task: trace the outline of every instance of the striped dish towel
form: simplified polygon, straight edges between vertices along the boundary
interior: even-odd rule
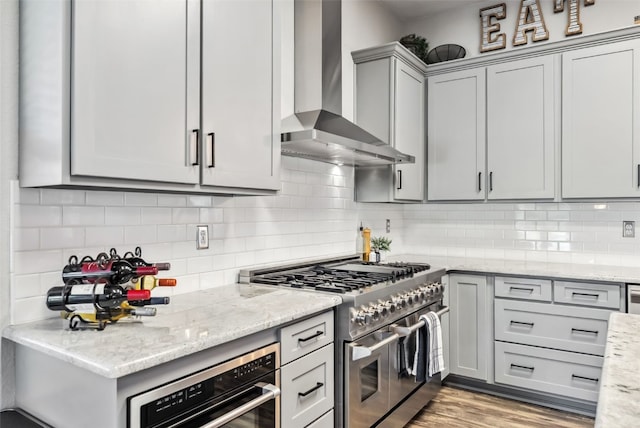
[[[419,320],[424,322],[425,325],[416,331],[416,339],[414,360],[412,369],[410,373],[416,376],[416,382],[428,381],[434,375],[440,372],[444,369],[444,361],[442,347],[442,335],[440,322],[438,316],[434,312],[430,312],[424,315],[421,315]]]

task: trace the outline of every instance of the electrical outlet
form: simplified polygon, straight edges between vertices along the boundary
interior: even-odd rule
[[[390,219],[386,219],[386,233],[390,233],[391,229],[391,223]]]
[[[206,225],[198,225],[197,227],[197,231],[196,248],[199,249],[208,249],[209,247],[209,243],[208,226]]]
[[[635,236],[635,221],[623,221],[623,235],[621,236],[628,238],[634,238]]]

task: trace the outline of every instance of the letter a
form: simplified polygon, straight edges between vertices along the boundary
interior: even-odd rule
[[[549,34],[545,25],[542,13],[538,0],[521,0],[519,16],[513,39],[513,45],[516,46],[526,44],[528,43],[527,32],[533,32],[532,40],[535,42],[549,39]]]

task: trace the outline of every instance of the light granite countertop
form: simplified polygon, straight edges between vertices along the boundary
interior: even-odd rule
[[[640,342],[637,338],[638,331],[640,331],[640,315],[613,312],[610,317],[604,359],[596,416],[595,427],[635,427],[640,426],[640,377]]]
[[[526,261],[502,259],[491,259],[464,257],[447,257],[411,254],[389,256],[389,260],[400,260],[412,262],[427,262],[433,267],[444,267],[448,271],[491,274],[504,275],[521,275],[576,280],[627,283],[640,283],[640,267],[618,266],[587,264]]]
[[[89,330],[71,331],[65,328],[68,321],[58,318],[5,327],[3,334],[5,338],[109,378],[117,378],[167,362],[322,311],[340,304],[341,298],[336,296],[247,284],[236,284],[176,296],[172,297],[170,305],[159,307],[156,317],[146,317],[139,322],[121,321],[114,325],[107,326],[103,331]]]

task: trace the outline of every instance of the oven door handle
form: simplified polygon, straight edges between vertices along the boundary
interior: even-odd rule
[[[262,394],[258,397],[214,420],[200,427],[201,428],[218,428],[243,415],[251,411],[265,403],[277,397],[281,394],[281,390],[276,385],[261,382],[254,385],[253,387],[257,387],[262,389]]]
[[[352,360],[355,361],[365,358],[372,355],[377,350],[386,346],[396,340],[400,337],[399,335],[394,333],[374,345],[370,347],[362,346],[356,343],[352,348]]]
[[[417,323],[409,327],[395,326],[393,328],[394,333],[401,337],[405,337],[409,335],[425,325],[425,321],[423,319]],[[448,313],[450,309],[447,305],[435,313],[439,318],[446,313]]]

